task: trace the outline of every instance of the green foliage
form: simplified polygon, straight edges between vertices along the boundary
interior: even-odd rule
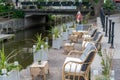
[[[7,69],[8,72],[12,70],[13,69],[19,68],[20,70],[20,65],[17,66],[13,65],[15,63],[9,63],[9,60],[16,56],[20,51],[14,50],[10,53],[8,53],[10,54],[6,56],[5,54],[4,47],[3,45],[2,48],[0,51],[0,70],[2,70],[3,69]],[[1,71],[0,71],[0,75],[1,75]]]
[[[4,12],[7,11],[7,7],[3,4],[0,4],[0,12]]]
[[[7,12],[13,9],[13,4],[9,3],[0,3],[0,12]]]
[[[72,26],[69,27],[71,28],[75,28],[76,26],[74,22]]]
[[[111,0],[106,0],[106,3],[104,3],[104,8],[107,10],[114,10],[115,8]]]
[[[98,3],[100,1],[98,0],[92,0],[96,3]]]
[[[13,11],[12,19],[13,18],[24,18],[24,14],[25,15],[23,11],[19,10],[14,10],[13,8],[13,4],[7,3],[5,4],[0,4],[0,12],[6,12]]]
[[[67,31],[67,27],[63,24],[62,26],[63,32],[66,32]]]
[[[99,75],[95,77],[95,80],[111,80],[109,78],[103,75]]]
[[[95,76],[95,80],[110,80],[110,74],[111,70],[112,60],[113,54],[111,50],[108,51],[108,53],[106,49],[105,48],[102,54],[101,48],[98,52],[99,56],[100,55],[102,59],[101,66],[102,64],[102,74],[100,75]]]
[[[1,3],[5,2],[5,0],[0,0],[0,4]]]
[[[85,15],[81,23],[83,24],[87,24],[90,17],[90,13],[89,13]]]
[[[24,18],[24,14],[25,15],[23,11],[19,10],[15,10],[13,13],[13,16],[11,17],[16,18]]]
[[[53,20],[51,21],[55,20],[55,15],[48,15],[48,20]]]
[[[60,32],[58,28],[59,27],[54,27],[53,30],[53,34],[55,39],[60,37]]]
[[[45,40],[44,42],[45,38],[42,38],[42,34],[37,34],[36,37],[37,40],[35,41],[36,43],[36,47],[35,51],[40,50],[41,49],[41,45],[43,45],[44,49],[49,47],[48,44],[46,44]]]
[[[102,62],[101,62],[103,70],[102,72],[104,76],[108,78],[110,74],[112,63],[112,59],[113,55],[112,57],[112,52],[108,52],[107,54],[106,48],[103,53],[105,55],[102,55]]]
[[[102,56],[102,52],[101,47],[98,52],[98,54],[101,58]]]

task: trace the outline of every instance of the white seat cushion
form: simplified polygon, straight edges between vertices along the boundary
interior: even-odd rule
[[[81,65],[83,64],[79,64],[70,62],[71,63],[66,64],[65,68],[65,72],[74,72],[79,73],[81,70]],[[64,63],[68,62],[69,61],[81,62],[81,60],[79,58],[67,57]]]

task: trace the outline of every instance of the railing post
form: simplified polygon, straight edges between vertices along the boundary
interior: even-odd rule
[[[110,48],[114,48],[114,26],[115,22],[112,22],[112,31],[111,40],[111,44]]]
[[[103,15],[103,32],[105,32],[105,15]]]
[[[109,23],[109,34],[108,43],[110,43],[111,39],[111,26],[112,20],[110,18]]]
[[[109,36],[107,35],[108,29],[108,16],[106,16],[106,21],[105,32],[105,37]]]

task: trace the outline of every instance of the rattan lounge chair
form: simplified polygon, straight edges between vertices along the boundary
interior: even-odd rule
[[[93,38],[97,32],[98,29],[96,27],[91,29],[88,31],[89,32],[85,34],[81,37],[85,40],[88,38]]]
[[[72,54],[73,53],[82,54],[84,52],[85,48],[89,46],[91,43],[87,42],[88,41],[83,41],[80,49],[78,50],[76,49],[69,51],[68,56]]]
[[[103,34],[101,32],[97,32],[93,38],[89,38],[88,40],[83,40],[83,42],[87,41],[88,42],[93,42],[95,45],[98,51],[100,49],[101,45],[102,37],[103,39]]]
[[[90,66],[94,59],[96,52],[96,48],[92,43],[91,46],[87,47],[84,52],[80,57],[80,58],[67,57],[63,65],[62,70],[62,80],[88,80],[89,73],[90,69]]]

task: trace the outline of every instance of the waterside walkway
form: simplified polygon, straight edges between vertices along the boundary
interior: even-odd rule
[[[62,66],[66,57],[68,56],[65,54],[64,53],[63,46],[62,48],[58,50],[56,49],[52,49],[52,47],[49,51],[49,59],[48,63],[49,65],[50,73],[51,74],[47,75],[47,80],[61,80],[62,78],[61,73],[62,75]],[[119,41],[120,35],[119,36],[120,28],[119,30],[120,22],[120,14],[114,14],[116,15],[112,15],[111,18],[114,22],[115,20],[115,30],[114,45],[114,49],[113,64],[113,69],[115,72],[115,80],[120,80],[120,74],[119,76],[120,70],[120,39]],[[29,72],[29,67],[26,68],[28,69],[24,69],[20,72],[21,80],[31,80],[30,71]],[[95,59],[91,67],[95,69],[101,68],[101,57],[100,59],[99,55],[96,55]],[[109,49],[110,45],[109,43],[108,45],[108,37],[103,37],[102,42],[102,49]],[[104,34],[105,34],[102,29],[101,23],[99,18],[97,18],[98,22],[97,20],[97,26],[99,30],[100,31]],[[41,80],[40,78],[42,77],[38,77],[38,78],[35,79],[37,80]],[[94,19],[93,21],[90,21],[90,23],[95,23]],[[69,42],[68,41],[64,41],[63,45],[65,42]],[[72,25],[70,24],[68,23],[68,25]]]

